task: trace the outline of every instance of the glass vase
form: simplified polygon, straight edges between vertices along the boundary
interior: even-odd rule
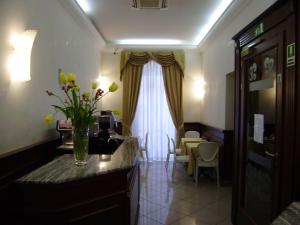
[[[73,152],[75,163],[78,166],[83,166],[87,164],[88,149],[89,135],[88,137],[89,128],[87,127],[82,128],[74,127],[73,128],[72,132],[73,142]]]

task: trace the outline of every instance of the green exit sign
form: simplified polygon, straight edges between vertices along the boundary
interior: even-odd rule
[[[292,44],[287,45],[287,67],[294,66],[295,64],[295,43],[290,43]]]
[[[264,31],[264,27],[263,23],[260,23],[255,29],[255,33],[254,31],[255,35],[256,36],[257,36],[263,33]]]

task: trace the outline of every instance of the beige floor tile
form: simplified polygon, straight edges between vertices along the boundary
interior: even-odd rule
[[[141,164],[141,187],[140,218],[139,225],[159,225],[163,224],[186,225],[231,225],[229,218],[230,218],[231,202],[231,187],[222,187],[218,188],[213,180],[208,179],[204,177],[200,178],[198,187],[193,181],[193,177],[188,176],[184,166],[179,166],[177,167],[175,179],[172,179],[172,163],[166,171],[164,162],[153,162]]]
[[[209,206],[200,210],[196,213],[189,216],[193,216],[195,219],[211,225],[215,225],[223,221],[227,218],[229,214],[227,211],[228,210],[219,210],[219,208],[213,207],[208,208]]]
[[[187,201],[179,201],[181,202],[177,202],[174,204],[170,205],[170,209],[177,211],[186,215],[190,215],[194,213],[197,213],[200,209],[201,211],[201,206],[192,203]]]
[[[138,225],[164,225],[162,224],[157,221],[151,219],[145,216],[140,216],[138,221]]]
[[[179,212],[166,208],[162,208],[164,209],[160,209],[149,214],[148,217],[163,224],[170,224],[184,217],[185,215],[181,213],[177,213]]]
[[[194,217],[187,217],[189,216],[185,217],[171,224],[172,225],[210,225],[208,224],[203,222],[198,219],[192,218]]]

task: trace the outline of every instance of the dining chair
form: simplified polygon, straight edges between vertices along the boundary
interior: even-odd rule
[[[217,180],[217,184],[218,188],[220,186],[219,179],[219,159],[218,161],[219,145],[215,142],[203,142],[198,145],[198,147],[193,149],[193,153],[195,157],[196,161],[195,170],[195,174],[194,172],[195,177],[196,185],[198,185],[199,171],[199,167],[211,167],[215,168]]]
[[[170,160],[170,156],[173,155],[175,159],[175,155],[179,155],[181,153],[181,149],[179,148],[176,149],[174,145],[172,149],[170,143],[170,139],[168,135],[166,135],[167,137],[168,143],[167,141],[168,145],[168,150],[166,162],[166,168],[168,168],[169,160]]]
[[[188,163],[189,161],[189,156],[187,155],[178,155],[174,154],[174,159],[173,168],[172,177],[175,178],[176,164],[178,163],[185,164],[183,163]],[[171,142],[172,142],[173,149],[177,149],[176,148],[175,142],[173,138],[171,138]]]
[[[194,131],[190,130],[192,131],[186,131],[185,133],[185,137],[192,138],[200,138],[200,133],[198,131]]]
[[[147,131],[145,137],[144,142],[143,144],[143,141],[140,137],[139,144],[139,151],[143,159],[144,159],[144,155],[143,152],[145,152],[147,162],[149,161],[148,154],[148,132]]]

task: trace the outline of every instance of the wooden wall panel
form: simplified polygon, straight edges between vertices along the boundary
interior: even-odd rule
[[[300,148],[300,97],[300,46],[300,2],[297,0],[295,0],[296,13],[295,14],[297,23],[295,24],[296,36],[296,64],[297,62],[296,69],[296,87],[297,85],[296,94],[296,125],[297,129],[296,129],[295,158],[296,163],[294,163],[294,181],[295,181],[293,193],[293,198],[298,201],[300,201]]]
[[[219,155],[220,177],[221,183],[222,185],[226,185],[231,184],[232,180],[233,160],[233,130],[223,130],[197,122],[185,122],[184,125],[185,131],[191,130],[195,130],[199,132],[200,132],[202,138],[209,140],[207,141],[211,141],[219,143],[220,147]]]
[[[198,122],[185,122],[184,124],[184,128],[185,132],[187,131],[194,130],[200,132],[200,123]]]

